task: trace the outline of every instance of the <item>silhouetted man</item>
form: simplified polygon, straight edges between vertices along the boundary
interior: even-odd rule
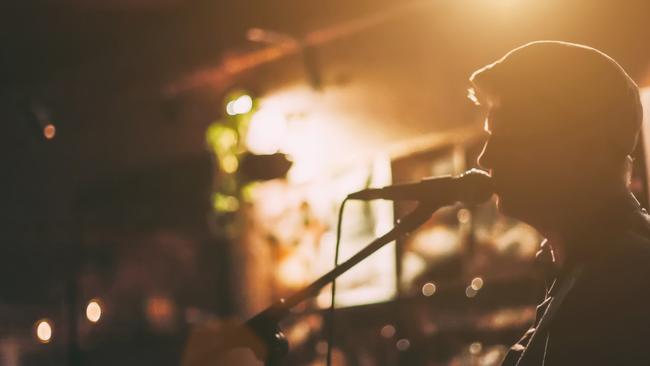
[[[534,324],[508,352],[503,365],[650,365],[650,221],[628,189],[632,154],[641,127],[642,113],[637,86],[614,60],[600,51],[585,46],[553,41],[531,42],[512,51],[498,61],[475,72],[470,79],[474,88],[469,90],[488,111],[485,128],[489,136],[479,160],[480,165],[491,171],[502,212],[532,225],[545,236],[537,260],[544,265],[547,280],[547,295],[538,308]]]

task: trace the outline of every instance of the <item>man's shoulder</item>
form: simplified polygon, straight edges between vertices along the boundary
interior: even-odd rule
[[[640,211],[635,218],[635,224],[630,228],[620,232],[612,238],[610,243],[606,244],[610,247],[609,256],[618,263],[622,264],[629,263],[646,263],[646,268],[650,271],[650,216]]]
[[[617,286],[628,285],[623,287],[642,285],[650,289],[650,216],[643,214],[641,219],[648,220],[648,225],[644,222],[631,229],[621,231],[610,237],[605,242],[597,244],[604,246],[604,250],[601,254],[598,259],[587,265],[588,277],[594,276],[601,277],[604,283],[610,283]]]

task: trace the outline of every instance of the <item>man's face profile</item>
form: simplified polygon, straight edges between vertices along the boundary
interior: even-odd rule
[[[558,125],[551,119],[558,118],[551,113],[545,113],[549,106],[505,102],[489,105],[484,128],[488,137],[478,161],[480,166],[491,171],[499,201],[499,208],[503,213],[526,221],[532,215],[552,210],[559,202],[566,201],[567,196],[579,188],[579,176],[584,164],[580,159],[586,149],[579,137],[567,131],[554,131],[552,127]]]
[[[492,105],[488,108],[484,126],[487,137],[483,150],[478,159],[479,165],[484,168],[489,170],[493,179],[498,199],[499,208],[502,212],[516,216],[520,213],[523,200],[530,200],[530,192],[525,192],[528,186],[525,182],[528,170],[532,167],[531,163],[536,160],[532,151],[535,144],[531,141],[526,141],[525,135],[521,129],[516,127],[517,116],[499,105]]]

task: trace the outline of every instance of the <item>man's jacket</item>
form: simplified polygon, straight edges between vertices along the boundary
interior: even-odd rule
[[[503,362],[503,366],[612,365],[650,365],[650,218],[631,194],[584,223],[566,247],[571,249],[571,255],[561,269],[554,270],[552,249],[543,243],[537,259],[546,266],[547,288],[545,299],[537,306],[535,322],[519,341],[511,348]]]

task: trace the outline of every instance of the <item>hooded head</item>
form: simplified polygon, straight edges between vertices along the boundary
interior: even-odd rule
[[[590,203],[626,190],[631,158],[640,129],[642,116],[638,87],[617,62],[602,52],[587,46],[557,41],[537,41],[516,48],[495,62],[475,71],[470,78],[473,93],[480,104],[488,108],[485,128],[489,136],[479,160],[480,165],[491,171],[499,198],[499,206],[505,213],[532,223],[549,218],[560,210],[570,214],[589,208]]]

